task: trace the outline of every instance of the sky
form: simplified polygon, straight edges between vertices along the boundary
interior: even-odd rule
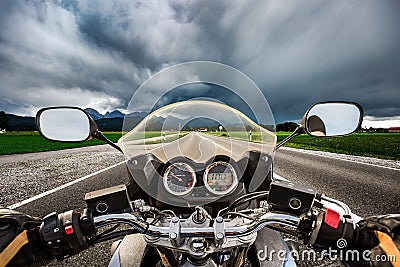
[[[400,126],[400,1],[394,0],[348,0],[325,1],[315,0],[301,1],[271,0],[251,1],[200,1],[96,1],[92,0],[50,1],[24,1],[2,0],[0,6],[0,110],[20,115],[32,115],[43,106],[68,105],[94,108],[102,112],[125,109],[133,93],[150,76],[166,67],[179,63],[198,60],[209,60],[229,65],[248,75],[260,88],[268,100],[277,122],[300,119],[307,108],[318,101],[337,100],[354,101],[362,105],[367,125]],[[169,102],[176,101],[172,93]]]

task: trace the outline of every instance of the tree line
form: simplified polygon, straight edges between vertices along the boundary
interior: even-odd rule
[[[298,124],[294,122],[283,122],[285,123],[278,124],[276,127],[276,131],[279,132],[293,132],[298,126]]]
[[[4,111],[0,111],[0,129],[4,129],[8,130],[9,128],[9,123],[8,125],[9,120],[5,112]]]

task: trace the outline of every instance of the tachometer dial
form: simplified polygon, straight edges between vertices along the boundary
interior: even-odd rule
[[[238,179],[237,174],[234,168],[231,164],[222,161],[218,161],[211,164],[207,167],[204,173],[204,183],[207,189],[214,194],[221,195],[227,194],[233,191],[237,187],[238,183]]]
[[[168,192],[174,195],[178,195],[179,196],[188,194],[192,191],[196,183],[196,175],[194,170],[189,164],[185,163],[174,163],[167,168],[164,173],[163,178],[163,182],[165,187]]]

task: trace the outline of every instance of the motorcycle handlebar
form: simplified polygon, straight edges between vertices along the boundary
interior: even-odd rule
[[[53,256],[60,260],[78,253],[93,244],[124,235],[133,233],[132,230],[121,231],[113,234],[96,236],[96,229],[106,226],[121,224],[129,225],[136,232],[156,238],[169,238],[171,242],[175,239],[196,237],[214,239],[215,242],[221,243],[227,238],[232,238],[250,235],[265,227],[284,226],[296,230],[297,236],[306,243],[324,248],[335,246],[340,238],[345,238],[349,244],[348,248],[373,248],[377,243],[376,238],[370,234],[362,232],[354,222],[349,218],[344,217],[335,228],[326,221],[326,210],[313,217],[297,217],[289,214],[269,212],[249,223],[237,226],[228,226],[227,221],[220,217],[215,218],[211,227],[185,227],[180,225],[180,220],[177,216],[171,218],[169,227],[152,225],[129,213],[102,215],[94,218],[90,210],[86,210],[82,213],[71,211],[59,214],[53,213],[45,217],[40,228],[41,239]]]
[[[237,237],[249,235],[260,230],[267,225],[276,224],[296,228],[299,222],[299,218],[288,214],[272,213],[268,213],[263,215],[258,219],[250,224],[232,227],[226,227],[222,226],[223,228],[215,229],[218,227],[204,227],[200,228],[190,227],[182,227],[179,233],[182,238],[198,237],[205,238],[209,238],[216,237],[218,233],[222,233],[226,237]],[[94,218],[94,226],[97,228],[113,224],[123,223],[131,226],[140,232],[140,233],[154,237],[162,238],[166,238],[170,237],[171,227],[163,227],[151,225],[142,221],[138,220],[136,216],[130,213],[105,215]],[[224,222],[222,217],[217,217],[214,224],[222,223]],[[170,220],[173,222],[176,217],[175,217]]]
[[[214,227],[197,228],[193,227],[183,227],[175,228],[173,225],[179,224],[180,220],[178,217],[172,217],[170,227],[163,227],[152,225],[129,213],[104,215],[93,218],[91,211],[86,209],[83,213],[79,213],[73,210],[58,214],[54,212],[44,217],[42,224],[39,230],[40,236],[43,243],[49,252],[58,260],[62,260],[68,257],[76,254],[94,244],[108,239],[103,236],[96,236],[96,229],[106,226],[118,224],[125,224],[130,226],[139,233],[158,238],[168,238],[173,239],[175,234],[175,238],[188,238],[192,237],[213,238],[218,242],[222,242],[226,238],[231,238],[249,235],[258,231],[264,227],[273,224],[295,228],[299,222],[299,218],[288,214],[270,213],[265,214],[253,222],[245,225],[230,227],[225,227],[225,220],[221,217],[217,217],[214,221]],[[129,230],[131,232],[121,231],[120,235],[111,235],[113,238],[133,232]]]

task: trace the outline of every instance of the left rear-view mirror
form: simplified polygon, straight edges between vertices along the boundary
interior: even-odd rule
[[[356,131],[360,126],[362,122],[363,114],[362,108],[357,103],[343,102],[326,102],[322,103],[317,103],[308,110],[302,123],[305,130],[309,135],[319,137],[328,137],[349,135]]]
[[[36,125],[41,135],[47,139],[54,141],[71,142],[80,142],[88,140],[97,129],[95,122],[91,118],[84,110],[74,107],[52,107],[39,110],[36,116]]]

